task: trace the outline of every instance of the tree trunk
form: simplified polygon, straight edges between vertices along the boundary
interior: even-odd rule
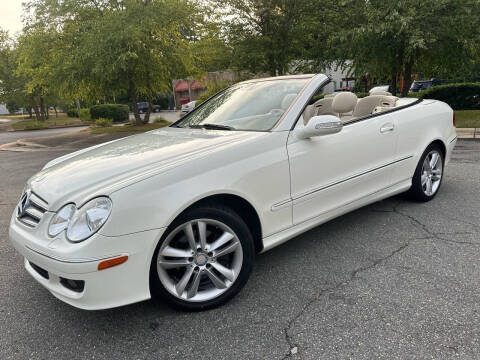
[[[32,107],[27,107],[27,111],[29,115],[29,118],[32,118],[33,116],[33,112]]]
[[[37,121],[41,121],[41,118],[38,106],[35,98],[33,95],[29,95],[28,97],[28,101],[29,101],[31,108],[31,112],[33,108],[33,110],[35,114],[36,120]]]
[[[149,123],[150,117],[152,106],[151,102],[149,100],[149,105],[143,119],[143,124],[145,124]]]
[[[413,69],[414,60],[410,58],[405,65],[404,72],[404,82],[401,94],[403,96],[401,97],[406,97],[408,94],[410,87],[412,83],[412,67]]]
[[[55,113],[55,117],[58,118],[58,114],[57,109],[55,104],[54,109]]]
[[[132,108],[134,115],[135,121],[135,125],[142,125],[142,120],[141,118],[138,110],[137,99],[136,89],[134,84],[133,81],[130,81],[130,96],[132,103]]]
[[[41,115],[38,107],[36,106],[33,107],[35,113],[36,119],[37,121],[41,121]]]
[[[46,119],[45,111],[45,107],[44,100],[42,96],[40,96],[40,104],[39,108],[40,114],[40,119],[41,121],[45,121]]]
[[[390,87],[390,91],[394,97],[397,93],[397,72],[395,71],[393,71],[391,77]]]

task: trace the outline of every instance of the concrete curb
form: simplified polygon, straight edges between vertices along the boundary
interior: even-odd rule
[[[86,123],[82,125],[80,124],[79,124],[63,126],[54,127],[38,129],[27,129],[11,130],[7,130],[7,132],[13,132],[32,131],[53,130],[58,129],[70,128],[83,127],[87,127],[91,125],[91,123]]]
[[[46,150],[50,148],[49,146],[44,145],[40,144],[30,141],[30,139],[20,139],[16,141],[11,143],[4,144],[0,146],[0,151],[11,151],[22,152],[31,151]]]

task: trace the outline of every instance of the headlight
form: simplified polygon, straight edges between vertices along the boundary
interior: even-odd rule
[[[85,240],[99,230],[109,217],[112,209],[112,203],[110,199],[106,197],[98,197],[88,202],[75,212],[72,217],[67,228],[67,238],[73,242],[79,242]]]
[[[53,237],[59,234],[67,228],[70,220],[72,216],[76,209],[74,204],[67,204],[59,211],[55,215],[50,222],[48,230],[48,234]]]

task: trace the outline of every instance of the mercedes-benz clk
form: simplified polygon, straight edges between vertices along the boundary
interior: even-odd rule
[[[386,91],[359,99],[351,92],[325,94],[323,90],[329,79],[320,74],[258,79],[238,83],[218,93],[171,126],[84,149],[53,160],[29,180],[11,219],[9,234],[13,245],[24,257],[26,271],[56,297],[74,306],[85,309],[102,309],[124,305],[153,297],[187,310],[199,310],[215,307],[228,301],[246,284],[256,254],[266,251],[328,220],[365,205],[404,192],[415,201],[429,201],[438,193],[444,173],[456,141],[453,110],[441,101],[394,97]]]

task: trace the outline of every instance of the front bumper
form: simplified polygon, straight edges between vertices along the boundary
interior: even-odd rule
[[[104,236],[100,234],[96,234],[82,243],[74,244],[69,242],[62,236],[52,239],[40,229],[31,229],[20,223],[13,216],[10,224],[9,235],[12,244],[24,257],[25,268],[34,278],[60,300],[79,308],[93,310],[110,308],[150,299],[149,276],[151,260],[156,245],[164,229],[157,229],[115,237]],[[98,264],[105,259],[116,257],[122,255],[128,255],[128,260],[124,263],[104,270],[98,271]],[[83,284],[77,288],[69,284]],[[50,221],[42,221],[48,224]]]

